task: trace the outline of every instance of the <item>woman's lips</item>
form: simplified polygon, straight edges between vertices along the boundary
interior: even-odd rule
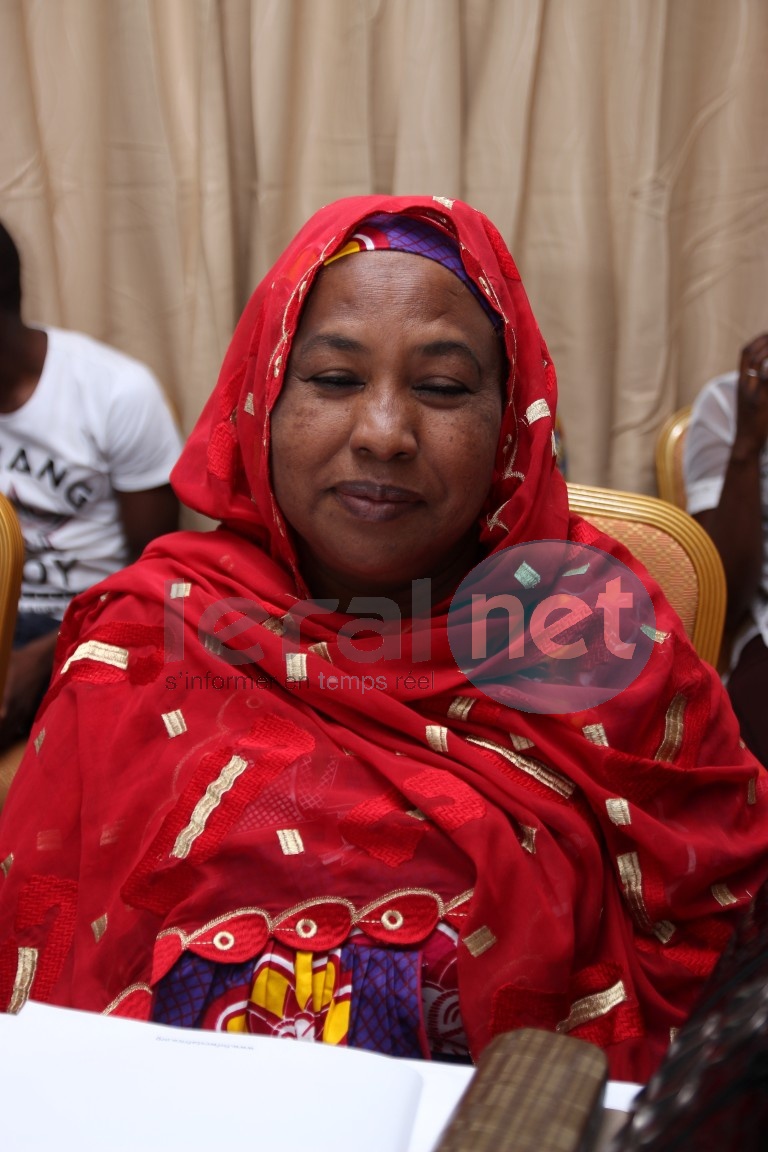
[[[347,512],[359,519],[375,522],[394,520],[411,513],[417,505],[423,502],[421,496],[416,492],[398,487],[365,482],[347,482],[336,485],[333,490],[338,500]]]

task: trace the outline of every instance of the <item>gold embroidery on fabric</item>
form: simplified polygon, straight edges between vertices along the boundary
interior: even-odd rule
[[[677,929],[674,924],[668,921],[659,921],[654,925],[653,930],[654,934],[662,943],[666,944],[671,938]]]
[[[123,1000],[137,991],[141,991],[152,994],[152,989],[147,983],[134,983],[125,988],[103,1011],[101,1014],[106,1015],[110,1015],[121,1004]]]
[[[283,617],[271,617],[262,622],[262,626],[267,630],[278,636],[282,636],[285,631],[285,623]]]
[[[728,906],[739,902],[736,896],[735,897],[726,884],[721,884],[712,885],[711,890],[714,897],[721,906]]]
[[[179,736],[187,731],[187,726],[182,713],[179,709],[168,713],[162,714],[162,719],[165,725],[169,738],[173,738]]]
[[[102,915],[102,916],[93,921],[91,925],[94,937],[96,942],[100,941],[107,929],[108,921],[107,913]]]
[[[673,761],[679,751],[682,744],[684,733],[684,714],[687,703],[686,698],[681,694],[677,694],[671,702],[667,711],[665,721],[665,731],[664,736],[655,756],[655,761]]]
[[[753,805],[757,803],[757,781],[756,777],[752,777],[748,782],[747,799],[747,805]]]
[[[521,847],[532,855],[536,854],[536,849],[535,840],[538,829],[532,826],[520,825],[521,835]]]
[[[512,733],[510,733],[509,736],[510,741],[514,749],[518,752],[522,752],[534,746],[534,742],[528,738],[524,736]]]
[[[172,857],[180,859],[186,858],[194,842],[204,830],[207,820],[220,803],[223,795],[232,787],[236,780],[248,766],[248,762],[237,755],[233,755],[216,780],[209,784],[205,793],[193,810],[189,823],[179,834],[171,852]]]
[[[669,633],[657,630],[651,626],[646,624],[642,624],[640,630],[656,643],[660,644],[664,643],[669,636]]]
[[[494,934],[488,926],[484,925],[462,940],[472,956],[477,958],[493,946],[496,942],[496,938]]]
[[[66,673],[73,662],[88,659],[124,670],[128,667],[129,653],[127,649],[97,641],[91,640],[79,645],[63,666],[60,673],[62,675]]]
[[[584,565],[567,571],[562,574],[563,578],[577,576],[586,574],[589,570],[589,564],[585,563]]]
[[[452,209],[454,201],[451,199],[446,197],[434,195],[432,198],[434,201],[442,205],[449,210]]]
[[[302,838],[298,829],[277,829],[277,835],[283,855],[297,855],[304,852],[304,847]]]
[[[329,648],[327,642],[323,641],[309,646],[308,651],[309,652],[330,663],[332,662]]]
[[[427,742],[433,751],[444,753],[448,752],[448,729],[443,726],[430,724],[426,726],[426,738]]]
[[[551,432],[551,448],[553,457],[557,458],[558,451],[557,440],[554,429]]]
[[[614,825],[627,825],[631,824],[631,815],[628,801],[624,798],[610,798],[605,801],[607,811],[609,818]]]
[[[529,425],[544,417],[549,417],[551,414],[549,406],[547,402],[544,398],[540,398],[532,403],[526,410],[525,417]]]
[[[35,738],[34,741],[34,749],[38,755],[45,739],[46,733],[45,728],[42,728]]]
[[[672,1026],[669,1030],[669,1034],[670,1044],[674,1041],[679,1031],[679,1027]]]
[[[604,1015],[619,1004],[627,1000],[627,995],[624,983],[620,980],[612,986],[602,992],[591,994],[576,1001],[572,1004],[568,1018],[557,1026],[557,1032],[568,1032],[594,1019]]]
[[[474,703],[474,698],[463,696],[456,696],[449,707],[447,714],[449,718],[463,721],[467,720],[470,711]]]
[[[513,574],[515,579],[524,587],[528,589],[535,587],[539,584],[541,577],[528,563],[524,561]]]
[[[224,646],[220,640],[215,636],[211,634],[204,634],[203,639],[203,645],[205,649],[215,655],[219,655],[223,652]]]
[[[18,951],[17,970],[10,1001],[7,1010],[8,1014],[17,1014],[28,1000],[36,970],[38,958],[38,949],[22,946]]]
[[[506,501],[491,515],[486,518],[488,531],[491,531],[497,528],[501,528],[505,531],[509,531],[504,522],[499,518],[508,501]]]
[[[286,667],[286,679],[292,681],[306,681],[308,678],[306,667],[307,660],[306,653],[297,652],[286,653],[285,661]]]
[[[471,743],[497,753],[516,767],[565,798],[569,798],[576,788],[573,782],[562,776],[533,758],[520,755],[493,742],[470,736],[466,740]]]
[[[172,584],[170,591],[170,598],[172,599],[189,597],[191,592],[191,583],[185,582],[176,582]]]
[[[650,930],[652,926],[645,905],[642,890],[642,876],[638,856],[636,851],[617,856],[617,862],[621,881],[630,907],[640,925]]]
[[[245,413],[249,415],[254,415],[254,397],[252,392],[248,392],[245,399],[243,407]]]
[[[426,821],[426,816],[421,810],[417,808],[412,808],[414,809],[407,810],[405,814],[410,817],[417,820],[422,821]]]
[[[582,730],[584,736],[591,742],[596,745],[604,746],[608,746],[608,742],[605,729],[602,723],[598,722],[593,724],[585,726]]]
[[[54,851],[60,849],[62,845],[62,834],[60,829],[49,829],[38,832],[36,839],[36,846],[38,851]]]
[[[7,876],[12,866],[14,861],[14,856],[11,852],[2,862],[0,865],[0,869],[5,876]]]

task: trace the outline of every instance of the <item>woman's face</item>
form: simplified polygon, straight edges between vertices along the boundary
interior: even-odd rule
[[[478,517],[489,489],[501,426],[504,358],[499,340],[481,305],[453,273],[434,261],[415,255],[388,251],[356,254],[336,260],[321,272],[306,303],[292,347],[283,390],[272,416],[271,469],[276,500],[297,537],[301,570],[313,596],[339,598],[343,610],[352,595],[388,595],[403,604],[409,602],[412,579],[431,577],[433,603],[452,590],[477,560]]]

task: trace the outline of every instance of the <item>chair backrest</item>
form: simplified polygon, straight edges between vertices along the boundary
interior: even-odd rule
[[[570,508],[602,531],[624,544],[645,567],[662,589],[701,658],[717,667],[722,638],[726,604],[726,581],[721,561],[715,546],[703,528],[685,512],[664,500],[649,496],[568,483]]]
[[[24,560],[24,541],[15,511],[7,498],[0,493],[0,699],[4,689],[13,638],[21,586]]]
[[[686,496],[683,472],[683,455],[685,440],[691,413],[691,406],[686,406],[672,414],[664,423],[658,435],[656,445],[656,472],[658,488],[660,498],[686,510]]]

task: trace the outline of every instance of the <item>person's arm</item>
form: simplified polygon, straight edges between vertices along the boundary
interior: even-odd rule
[[[763,334],[742,350],[737,391],[736,432],[727,465],[719,503],[715,508],[695,513],[694,517],[705,528],[717,547],[724,566],[728,591],[727,626],[730,630],[739,622],[759,586],[762,568],[763,548],[760,459],[768,434],[768,334]]]
[[[129,547],[131,560],[136,559],[150,541],[156,537],[177,530],[179,521],[179,503],[170,484],[154,488],[131,492],[117,492],[121,516]]]
[[[17,741],[26,737],[43,694],[50,682],[58,630],[54,630],[11,652],[0,713],[0,749],[5,749]]]

